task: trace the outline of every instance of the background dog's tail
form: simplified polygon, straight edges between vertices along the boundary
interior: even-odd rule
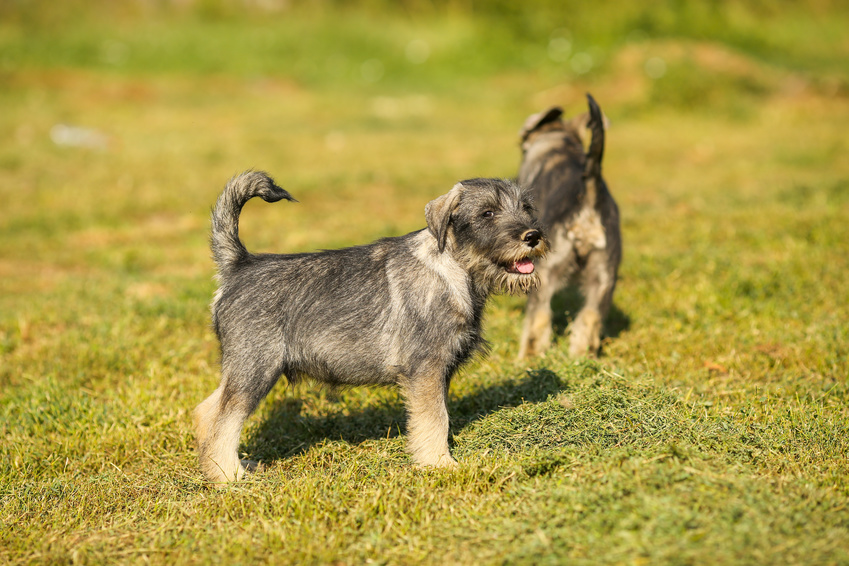
[[[218,199],[212,213],[212,224],[211,245],[213,256],[220,273],[228,271],[237,263],[247,257],[249,253],[239,239],[238,226],[240,213],[245,203],[252,198],[258,196],[267,202],[274,202],[284,199],[291,201],[296,201],[289,193],[277,185],[266,173],[250,171],[231,179]]]
[[[591,133],[591,142],[587,152],[583,176],[586,189],[585,199],[590,206],[595,207],[598,186],[601,182],[601,165],[604,149],[605,136],[603,116],[600,108],[592,96],[587,92],[590,117],[587,126]]]

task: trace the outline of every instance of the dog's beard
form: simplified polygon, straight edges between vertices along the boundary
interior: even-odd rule
[[[508,250],[502,250],[496,255],[492,255],[496,250],[479,250],[477,254],[466,251],[455,256],[465,267],[472,276],[472,280],[479,292],[485,295],[500,294],[524,295],[541,285],[536,263],[544,257],[548,250],[548,243],[542,239],[536,247],[530,248],[522,244],[517,245]]]
[[[538,246],[528,252],[527,248],[520,248],[515,251],[516,255],[499,261],[494,261],[490,264],[492,268],[493,291],[497,293],[504,293],[514,295],[526,294],[539,286],[540,282],[536,262],[543,258],[548,249],[546,240],[541,240]]]
[[[528,293],[540,285],[540,280],[535,268],[534,273],[526,274],[519,274],[506,271],[495,266],[497,272],[493,276],[493,292],[515,295],[523,295]]]
[[[502,262],[493,261],[480,258],[471,269],[480,275],[474,279],[484,284],[479,287],[487,294],[501,294],[522,295],[527,293],[539,286],[540,282],[539,276],[535,265],[533,271],[529,273],[523,273],[517,269],[516,262],[527,265],[527,260],[532,259],[525,257],[524,261],[515,259]],[[524,271],[526,268],[519,267]]]

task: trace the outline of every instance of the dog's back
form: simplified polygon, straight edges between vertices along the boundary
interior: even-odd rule
[[[480,313],[452,299],[463,291],[452,288],[451,281],[442,274],[451,268],[436,265],[439,258],[429,247],[431,237],[425,229],[403,236],[382,239],[368,245],[304,254],[249,254],[220,281],[220,292],[213,306],[214,326],[225,358],[233,358],[262,351],[264,358],[280,360],[272,373],[285,375],[291,384],[304,376],[335,385],[385,384],[396,383],[399,374],[409,373],[417,355],[425,355],[404,345],[409,343],[440,344],[439,336],[451,334],[458,318],[467,319],[468,332],[458,338],[463,344],[457,354],[463,361],[479,347]],[[412,288],[422,279],[433,279],[432,287],[423,299],[414,300],[402,290]],[[468,285],[461,273],[461,285]]]

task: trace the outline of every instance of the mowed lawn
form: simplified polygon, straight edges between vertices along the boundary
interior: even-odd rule
[[[479,564],[849,564],[849,66],[849,14],[838,2],[666,4],[646,8],[611,0],[594,7],[567,3],[354,3],[352,8],[269,3],[7,3],[0,8],[0,560],[12,564],[186,563]],[[247,204],[240,233],[250,251],[297,252],[353,245],[422,228],[425,204],[465,177],[514,177],[519,163],[518,131],[527,116],[557,103],[570,115],[585,111],[584,93],[592,92],[610,120],[603,168],[622,214],[624,258],[599,360],[568,359],[566,329],[581,299],[568,291],[556,297],[556,344],[544,357],[516,361],[524,300],[498,296],[488,307],[485,330],[492,349],[451,382],[451,451],[462,464],[455,472],[417,469],[404,450],[405,416],[397,390],[324,388],[280,383],[247,423],[241,450],[266,468],[238,485],[214,490],[199,475],[190,411],[217,386],[218,354],[208,309],[215,287],[208,243],[209,210],[228,179],[245,169],[265,169],[300,202]]]

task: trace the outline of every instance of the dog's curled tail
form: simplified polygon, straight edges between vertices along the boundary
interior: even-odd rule
[[[601,164],[604,151],[605,138],[604,119],[600,108],[593,97],[588,92],[587,97],[589,108],[589,119],[587,126],[591,133],[591,142],[587,152],[583,176],[585,181],[586,191],[586,197],[591,206],[595,206],[598,186],[601,182]]]
[[[238,232],[240,212],[247,201],[254,197],[258,196],[267,202],[274,202],[284,199],[291,201],[296,201],[289,193],[277,185],[265,172],[249,171],[232,178],[219,197],[212,211],[212,222],[211,245],[214,260],[218,267],[220,273],[228,271],[240,261],[248,257],[249,253],[240,240]]]

